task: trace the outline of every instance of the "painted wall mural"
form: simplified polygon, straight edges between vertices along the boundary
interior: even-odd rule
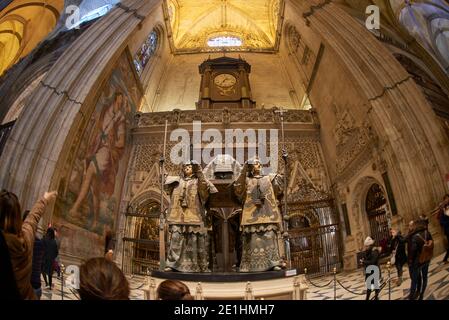
[[[115,229],[114,225],[118,211],[123,182],[126,172],[129,155],[132,122],[136,111],[142,98],[129,55],[124,53],[101,88],[96,102],[95,109],[86,127],[78,138],[79,146],[75,153],[74,161],[69,161],[65,170],[66,176],[61,180],[60,189],[61,200],[56,204],[55,216],[67,223],[63,224],[72,232],[76,230],[83,233],[87,232],[96,235],[95,239],[100,241],[106,232]]]

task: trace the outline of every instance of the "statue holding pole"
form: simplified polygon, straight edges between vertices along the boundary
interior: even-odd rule
[[[284,114],[288,112],[281,107],[278,111],[274,111],[280,115],[281,126],[282,142],[282,156],[284,163],[284,170],[283,191],[284,195],[283,204],[283,233],[282,235],[284,240],[285,258],[287,263],[287,267],[291,269],[291,261],[290,244],[288,230],[288,223],[289,219],[288,212],[287,198],[288,180],[287,181],[288,173],[288,153],[285,141],[284,118]]]
[[[278,240],[282,230],[282,217],[279,208],[279,199],[283,194],[283,176],[276,174],[271,174],[267,176],[262,176],[262,165],[257,157],[246,162],[239,177],[233,184],[234,193],[243,205],[241,222],[242,244],[242,256],[239,272],[258,272],[272,270],[281,270],[283,263],[281,256],[281,251]]]
[[[167,134],[168,124],[168,120],[165,120],[165,126],[163,148],[163,152],[160,159],[160,180],[161,178],[160,187],[161,194],[160,197],[160,215],[159,238],[160,262],[160,269],[164,271],[165,265],[166,254],[165,249],[165,227],[164,204],[164,195],[165,173],[165,162],[166,146]]]
[[[164,271],[176,271],[193,273],[198,272],[210,272],[209,265],[209,242],[206,221],[206,204],[210,195],[218,192],[214,185],[206,179],[199,164],[193,161],[183,163],[182,170],[180,177],[167,177],[165,184],[165,190],[170,196],[170,203],[166,219],[169,229],[170,242]]]

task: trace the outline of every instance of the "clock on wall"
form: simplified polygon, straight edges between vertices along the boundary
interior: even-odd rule
[[[234,75],[226,73],[221,73],[223,74],[216,75],[214,79],[214,83],[215,85],[218,89],[220,95],[226,97],[230,97],[236,94],[236,89],[237,79]]]
[[[235,108],[254,108],[256,103],[252,100],[249,79],[249,75],[251,68],[247,62],[241,59],[237,59],[226,57],[222,57],[217,59],[208,59],[199,66],[201,77],[200,96],[197,105],[197,109],[212,109]]]

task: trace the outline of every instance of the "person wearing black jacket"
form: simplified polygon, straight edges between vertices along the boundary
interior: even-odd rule
[[[390,235],[389,243],[388,247],[393,257],[394,254],[394,264],[397,270],[398,278],[397,285],[400,286],[402,282],[403,272],[403,265],[407,262],[406,247],[406,239],[402,236],[401,232],[391,228]]]
[[[415,221],[409,221],[409,232],[407,235],[407,242],[408,264],[411,282],[409,294],[407,299],[411,300],[415,300],[419,276],[418,253],[418,248],[415,235],[421,230],[417,230],[417,226]]]
[[[381,276],[380,272],[379,261],[380,252],[378,248],[374,247],[374,241],[371,237],[367,237],[364,243],[366,249],[365,250],[363,255],[362,262],[364,266],[365,272],[365,282],[371,276],[373,271],[367,268],[372,266],[377,267],[379,271],[378,278],[374,280],[374,284],[370,282],[371,283],[366,283],[367,287],[366,300],[369,300],[372,290],[373,284],[375,288],[375,295],[374,299],[379,301],[380,285],[380,280]]]
[[[408,262],[411,281],[410,293],[407,299],[414,300],[418,297],[422,300],[427,284],[427,278],[428,268],[430,261],[420,265],[419,258],[424,244],[424,240],[431,240],[432,238],[430,234],[427,230],[427,224],[425,220],[419,220],[410,222],[410,230],[407,236],[407,240]]]
[[[443,202],[440,206],[438,216],[440,224],[443,229],[445,235],[447,239],[448,244],[447,248],[446,253],[443,259],[443,263],[448,263],[449,253],[449,194],[446,194],[443,200]]]
[[[45,237],[43,241],[45,251],[44,255],[43,264],[43,275],[46,286],[50,291],[52,288],[52,277],[54,269],[54,261],[58,254],[58,247],[55,238],[55,233],[53,228],[48,228]],[[48,276],[48,281],[47,279]]]
[[[431,260],[429,260],[419,264],[419,273],[417,289],[419,293],[418,300],[423,300],[424,293],[426,289],[428,280],[428,272]],[[432,236],[428,229],[429,222],[428,218],[424,216],[420,216],[420,220],[417,222],[420,227],[419,227],[422,231],[416,235],[418,237],[417,241],[418,241],[421,248],[420,255],[423,248],[425,242],[433,241]]]

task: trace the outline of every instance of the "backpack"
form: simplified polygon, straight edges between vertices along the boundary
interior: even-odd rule
[[[425,238],[418,234],[418,235],[424,242],[422,249],[420,253],[418,261],[419,261],[419,264],[423,264],[429,262],[433,256],[434,245],[433,240],[426,240],[427,236],[427,229],[425,232]]]

